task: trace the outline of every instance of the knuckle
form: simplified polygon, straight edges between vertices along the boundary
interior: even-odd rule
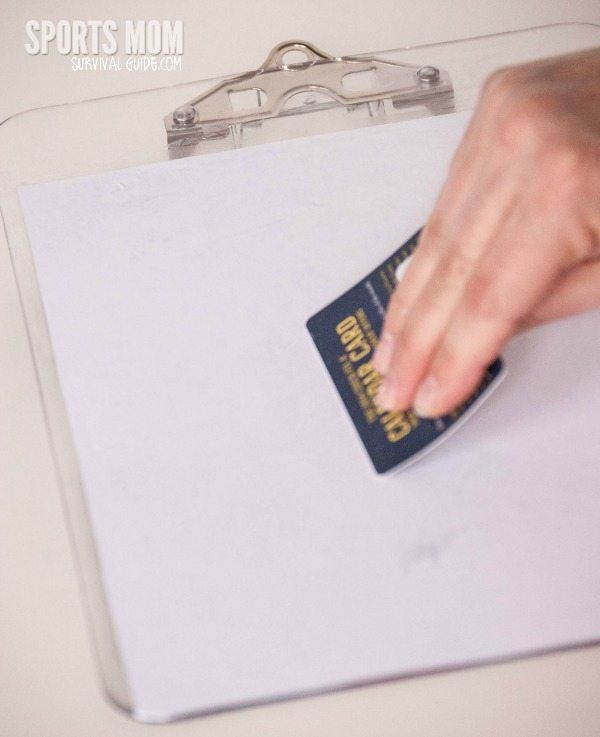
[[[494,280],[492,276],[485,274],[478,274],[472,278],[465,292],[464,299],[464,309],[468,318],[482,318],[486,320],[503,320],[507,319],[507,306],[506,301],[499,293],[494,284]]]
[[[568,233],[577,227],[582,220],[582,212],[587,202],[594,198],[591,192],[593,188],[590,161],[587,153],[578,142],[560,139],[552,141],[541,151],[534,161],[536,179],[530,188],[529,217],[533,220],[542,220],[548,217],[552,217],[558,212],[563,212],[561,229]]]
[[[577,211],[582,198],[586,198],[590,187],[590,175],[585,152],[579,146],[568,141],[560,141],[548,146],[543,155],[543,160],[539,163],[544,182],[537,188],[541,197],[546,192],[546,200],[551,207],[560,207],[569,206],[569,214]]]
[[[560,140],[549,146],[547,166],[557,177],[579,190],[586,185],[588,177],[588,164],[586,152],[582,147],[573,141],[565,140]]]
[[[544,91],[536,90],[529,91],[525,94],[521,94],[506,111],[499,125],[500,135],[503,141],[511,146],[519,146],[525,143],[541,143],[547,138],[546,133],[549,127],[549,123],[553,118],[556,105],[553,96]]]
[[[497,70],[490,74],[484,82],[483,91],[483,98],[495,100],[498,98],[502,98],[512,93],[521,86],[522,76],[518,67],[505,67]]]
[[[386,316],[386,332],[397,333],[408,311],[409,304],[404,295],[403,290],[397,287],[393,293]]]
[[[445,259],[440,268],[441,278],[447,285],[452,286],[458,285],[463,283],[470,273],[474,264],[474,258],[463,249],[459,248],[455,248]]]
[[[428,253],[438,245],[444,238],[444,217],[436,208],[426,223],[419,240],[419,254]]]
[[[423,354],[425,347],[421,338],[418,330],[414,324],[410,324],[405,326],[398,335],[396,346],[400,356],[418,356]]]

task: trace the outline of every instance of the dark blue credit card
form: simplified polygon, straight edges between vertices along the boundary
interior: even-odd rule
[[[308,320],[307,327],[327,369],[376,470],[380,474],[415,460],[464,419],[494,388],[503,374],[504,365],[500,358],[489,366],[479,387],[465,403],[449,414],[435,419],[421,419],[411,410],[400,412],[388,412],[376,405],[375,398],[382,378],[371,363],[382,327],[386,309],[397,281],[396,270],[416,250],[420,230],[398,249],[385,261],[354,286]]]

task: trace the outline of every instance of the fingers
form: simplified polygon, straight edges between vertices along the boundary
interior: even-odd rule
[[[421,417],[436,417],[446,414],[468,398],[477,387],[487,366],[498,356],[504,344],[514,332],[516,325],[507,317],[485,318],[462,309],[433,357],[427,375],[421,383],[413,400],[414,411]]]
[[[442,254],[429,280],[421,290],[417,298],[407,304],[404,281],[397,286],[398,301],[404,301],[405,314],[398,320],[391,320],[396,330],[393,341],[386,336],[387,365],[376,368],[386,375],[380,399],[384,406],[407,408],[424,376],[434,351],[481,257],[496,237],[514,203],[518,189],[511,175],[493,174],[485,185],[478,186],[472,202],[465,206],[459,228],[462,236],[456,240],[449,236],[442,239],[440,248]]]
[[[374,365],[381,374],[388,374],[393,357],[395,343],[407,325],[410,316],[410,325],[425,323],[432,330],[425,338],[424,350],[432,346],[443,325],[441,319],[457,299],[468,273],[468,267],[484,250],[493,237],[519,191],[516,178],[523,175],[524,165],[506,169],[506,153],[491,129],[498,115],[498,101],[506,96],[510,87],[503,83],[501,76],[492,78],[491,88],[495,94],[484,93],[463,140],[454,157],[448,179],[442,190],[431,216],[420,237],[419,246],[401,283],[396,287],[389,305],[378,348],[374,358]],[[438,283],[451,287],[439,295],[439,304],[430,306],[440,320],[428,320],[425,315],[413,315],[411,309],[432,286],[434,291],[438,289]],[[409,372],[409,367],[402,367],[403,372]],[[456,272],[460,273],[461,278],[455,279]]]
[[[394,341],[402,328],[410,306],[416,301],[438,266],[441,258],[449,246],[448,239],[443,235],[456,230],[454,222],[461,214],[464,204],[472,194],[478,174],[477,154],[481,146],[481,141],[486,139],[478,135],[478,128],[482,123],[476,115],[453,160],[448,181],[444,186],[432,214],[419,239],[419,246],[413,257],[401,284],[393,293],[384,324],[379,345],[374,358],[374,365],[381,374],[387,373],[392,356]]]
[[[393,292],[382,331],[381,340],[374,358],[374,365],[381,374],[387,373],[391,362],[394,342],[404,327],[409,310],[422,294],[427,284],[438,271],[441,259],[450,246],[448,237],[444,234],[441,213],[447,209],[452,212],[457,208],[461,211],[460,200],[463,195],[449,186],[442,195],[428,223],[420,236],[418,247],[413,256],[404,276]]]
[[[432,357],[427,374],[415,394],[413,403],[416,413],[427,418],[445,414],[467,398],[476,387],[486,368],[498,355],[524,318],[548,291],[569,263],[571,255],[567,246],[559,242],[542,242],[545,231],[543,223],[537,222],[531,227],[533,220],[529,217],[517,226],[508,229],[503,239],[483,257],[469,282],[446,330]],[[539,246],[531,249],[532,242]]]
[[[452,165],[448,179],[405,276],[393,294],[374,364],[385,377],[377,401],[386,410],[405,410],[412,405],[423,416],[443,415],[467,398],[508,339],[518,328],[600,305],[600,227],[597,204],[600,181],[598,165],[600,156],[597,110],[587,75],[583,74],[579,86],[554,85],[551,66],[510,68],[492,77]]]
[[[529,327],[584,312],[590,310],[600,308],[600,260],[586,262],[574,267],[565,273],[549,293],[524,321],[523,327]]]

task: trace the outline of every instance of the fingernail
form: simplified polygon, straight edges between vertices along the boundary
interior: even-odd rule
[[[397,384],[391,377],[387,377],[382,384],[377,394],[376,402],[382,409],[390,411],[394,409],[397,392]]]
[[[434,375],[428,375],[420,386],[416,394],[413,404],[413,408],[416,414],[420,417],[426,418],[436,416],[440,384]]]
[[[392,333],[384,332],[381,336],[373,358],[373,365],[379,373],[384,374],[388,371],[391,362],[393,351],[393,345],[394,343]]]

